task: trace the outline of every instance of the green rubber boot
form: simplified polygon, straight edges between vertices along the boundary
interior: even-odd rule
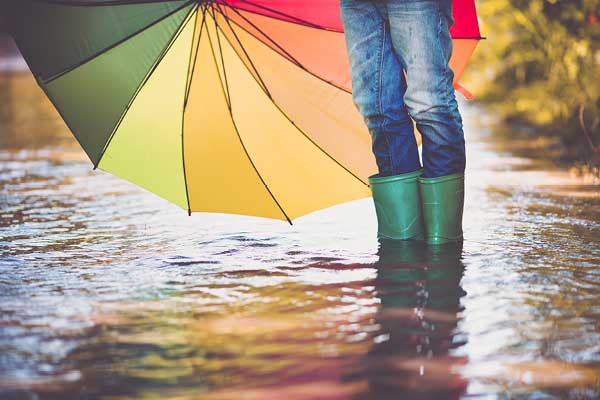
[[[434,178],[419,178],[420,191],[423,204],[423,215],[426,234],[426,241],[430,244],[439,244],[463,240],[462,221],[464,201],[464,172]]]
[[[380,177],[376,175],[369,178],[371,188],[378,221],[378,239],[402,240],[423,239],[423,228],[420,197],[419,192],[418,178],[421,174],[421,169],[413,172],[399,175]]]

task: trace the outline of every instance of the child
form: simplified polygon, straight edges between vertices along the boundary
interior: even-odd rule
[[[432,244],[462,240],[462,216],[464,192],[465,150],[463,128],[453,88],[453,73],[448,64],[452,51],[452,40],[448,31],[453,22],[451,0],[341,0],[341,11],[352,74],[353,98],[372,136],[372,147],[380,173],[370,178],[379,225],[378,236],[382,239],[425,239]],[[412,120],[414,120],[422,138],[423,168],[419,158]]]

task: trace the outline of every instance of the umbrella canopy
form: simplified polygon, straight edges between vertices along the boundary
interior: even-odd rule
[[[370,195],[366,178],[376,172],[368,131],[352,102],[349,67],[337,0],[224,0],[202,1],[178,0],[165,1],[147,0],[11,0],[8,9],[13,35],[33,74],[95,166],[149,190],[189,211],[229,213],[290,220],[310,212]],[[456,22],[452,29],[455,48],[451,63],[457,82],[480,37],[473,0],[455,0],[454,10]]]

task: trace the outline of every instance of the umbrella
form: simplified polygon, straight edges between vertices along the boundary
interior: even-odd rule
[[[187,210],[250,215],[290,221],[309,212],[370,195],[367,177],[376,172],[367,129],[352,102],[349,67],[337,0],[223,0],[201,1],[179,0],[11,0],[8,4],[9,21],[14,38],[37,81],[95,166],[144,188]],[[456,22],[452,29],[455,48],[451,63],[457,82],[480,37],[473,0],[455,0],[454,10]]]

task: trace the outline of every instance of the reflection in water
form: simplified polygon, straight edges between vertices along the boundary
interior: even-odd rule
[[[465,344],[457,335],[457,314],[460,310],[460,298],[465,294],[460,285],[464,266],[461,259],[462,243],[439,246],[427,246],[422,243],[382,241],[377,266],[376,290],[381,300],[381,308],[374,318],[381,327],[372,349],[368,352],[365,362],[368,366],[369,388],[369,398],[378,399],[396,398],[417,399],[458,399],[468,383],[452,369],[456,364],[466,361],[451,355],[452,350]]]
[[[61,394],[69,393],[73,398],[87,395],[136,396],[155,386],[165,396],[193,398],[200,393],[211,399],[313,399],[458,398],[466,389],[468,381],[453,368],[466,362],[466,357],[452,355],[452,350],[464,344],[464,336],[456,332],[461,298],[466,293],[459,287],[464,266],[461,260],[462,245],[449,245],[430,248],[422,244],[383,242],[379,250],[379,258],[375,263],[345,264],[323,261],[291,270],[305,274],[316,273],[320,275],[351,273],[364,278],[344,282],[314,285],[288,282],[285,287],[271,286],[248,288],[222,282],[188,289],[184,297],[174,291],[159,299],[95,306],[93,326],[86,330],[87,338],[61,362],[73,369],[62,371],[62,376],[81,375],[74,383],[61,382]],[[226,291],[231,295],[242,292],[249,301],[237,301],[227,306],[215,298]],[[256,275],[257,271],[242,270],[218,274],[238,282]]]
[[[0,399],[72,399],[83,398],[312,400],[316,399],[445,398],[600,399],[600,272],[600,197],[598,187],[578,181],[544,163],[513,154],[513,135],[498,135],[498,128],[485,124],[486,111],[462,104],[469,151],[463,247],[434,249],[407,243],[376,243],[372,202],[361,200],[303,217],[292,227],[277,221],[232,216],[199,214],[189,217],[174,206],[106,173],[95,171],[27,72],[0,73]]]

